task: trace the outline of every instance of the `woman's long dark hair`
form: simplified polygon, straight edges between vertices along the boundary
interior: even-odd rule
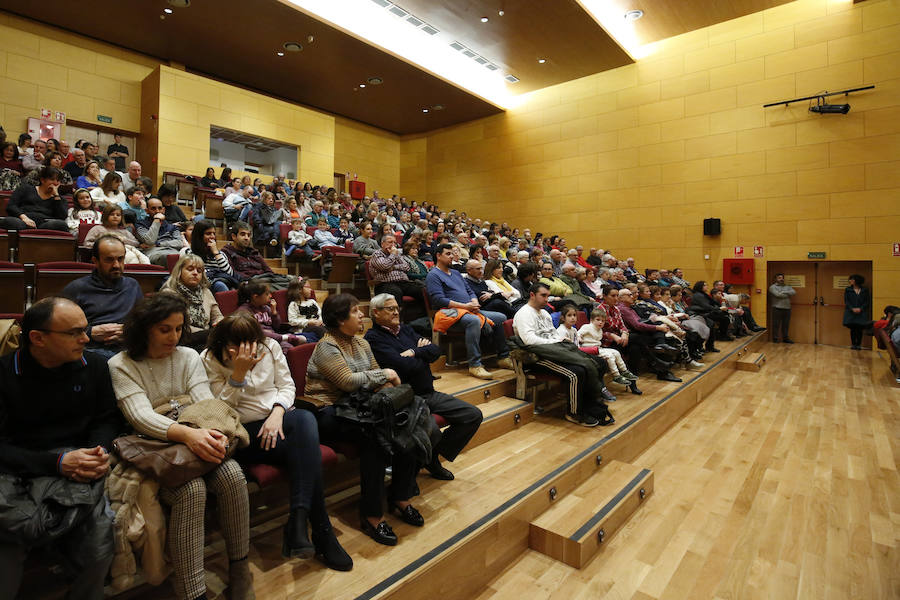
[[[140,301],[126,318],[123,331],[123,345],[130,358],[134,360],[141,360],[146,357],[149,339],[148,331],[150,327],[166,319],[173,314],[178,313],[183,315],[184,321],[180,343],[184,340],[185,336],[189,330],[190,321],[186,302],[181,297],[166,293],[160,293]]]
[[[693,292],[697,293],[698,292],[702,292],[703,288],[706,284],[705,280],[699,280],[694,284],[692,288],[691,288]]]
[[[209,250],[205,242],[204,237],[207,230],[215,229],[215,224],[209,220],[204,219],[195,223],[191,236],[191,252],[205,260],[211,258]]]

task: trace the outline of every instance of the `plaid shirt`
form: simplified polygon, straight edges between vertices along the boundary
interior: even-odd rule
[[[402,281],[408,281],[408,277],[407,272],[410,267],[408,262],[399,254],[385,254],[383,250],[380,248],[371,255],[369,266],[373,280],[379,283],[384,283]]]

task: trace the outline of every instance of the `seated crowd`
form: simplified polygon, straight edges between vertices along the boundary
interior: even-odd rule
[[[534,365],[567,381],[566,420],[589,427],[615,423],[608,404],[617,398],[606,385],[639,394],[637,373],[649,371],[664,381],[680,381],[673,368],[701,369],[703,353],[718,351],[713,342],[758,331],[744,294],[734,294],[722,282],[690,284],[681,269],[636,271],[633,259],[620,260],[603,249],[568,248],[565,239],[523,231],[377,192],[357,203],[331,189],[275,179],[271,186],[208,170],[200,184],[224,190],[231,240],[220,248],[210,220],[188,221],[175,203],[175,190],[165,185],[153,196],[135,161],[121,175],[110,160],[105,175],[93,167],[97,149],[90,144],[68,163],[36,165],[37,180],[16,185],[5,228],[47,227],[70,231],[81,222],[96,224],[85,240],[95,269],[54,296],[34,303],[22,318],[21,349],[0,359],[0,483],[4,496],[22,502],[16,513],[0,507],[0,568],[6,589],[15,597],[25,557],[32,548],[53,543],[73,569],[72,597],[100,598],[107,574],[124,587],[134,574],[136,553],[148,582],[159,583],[167,576],[163,548],[167,547],[178,598],[204,598],[204,514],[208,492],[214,494],[229,563],[231,598],[254,598],[249,553],[249,499],[243,467],[258,464],[277,465],[287,474],[290,512],[283,532],[282,553],[285,558],[315,557],[332,570],[351,570],[353,562],[334,535],[325,503],[320,444],[347,449],[359,458],[359,528],[381,545],[399,542],[383,512],[420,528],[426,521],[412,503],[420,492],[415,478],[422,468],[441,481],[455,478],[440,460],[453,461],[477,432],[483,418],[479,408],[434,388],[431,366],[443,353],[424,331],[455,333],[464,339],[469,373],[484,380],[495,377],[484,363],[513,370],[512,352],[519,349],[537,357]],[[350,243],[374,285],[367,332],[358,299],[349,294],[329,295],[320,306],[308,280],[273,272],[254,244],[279,245],[278,222],[292,223],[283,250],[312,261],[315,249]],[[160,443],[183,444],[204,468],[184,481],[168,486],[124,460],[111,460],[117,437],[133,432]],[[135,280],[124,274],[125,263],[146,262],[165,265],[169,254],[180,256],[160,292],[145,298]],[[360,417],[366,408],[394,400],[417,419],[401,445],[398,432]],[[295,347],[312,342],[304,388],[297,390],[287,359]],[[238,289],[240,309],[223,316],[214,293]],[[66,172],[78,182],[70,211],[57,193]],[[282,322],[272,291],[287,289],[287,322]],[[19,160],[21,144],[3,147],[3,169]],[[15,517],[23,512],[52,521],[30,528]],[[30,159],[68,149],[54,139]],[[39,503],[61,497],[69,499],[47,514]],[[23,494],[19,479],[32,480],[32,493]],[[448,426],[439,431],[430,415],[441,416]],[[103,493],[108,496],[117,519],[111,519]]]

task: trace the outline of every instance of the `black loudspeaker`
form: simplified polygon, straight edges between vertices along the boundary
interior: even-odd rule
[[[717,218],[709,218],[703,220],[703,231],[704,235],[711,236],[720,235],[721,231],[721,220]]]

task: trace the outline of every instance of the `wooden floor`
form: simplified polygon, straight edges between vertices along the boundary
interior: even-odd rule
[[[766,344],[768,362],[759,373],[737,371],[721,387],[633,462],[656,472],[655,492],[590,565],[579,571],[531,550],[491,583],[477,600],[551,598],[684,599],[731,598],[875,599],[900,597],[900,480],[897,469],[900,446],[900,391],[887,375],[887,364],[874,353],[822,346]]]

